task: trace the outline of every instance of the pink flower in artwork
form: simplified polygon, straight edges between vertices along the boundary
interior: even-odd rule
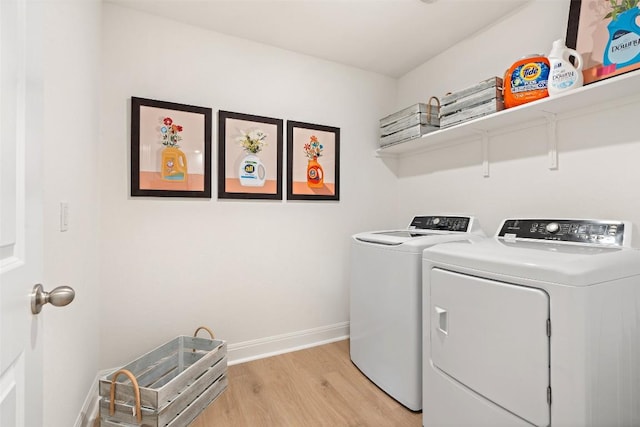
[[[180,125],[174,123],[170,117],[165,117],[163,120],[164,126],[160,128],[161,135],[162,139],[161,144],[167,147],[172,147],[179,148],[178,142],[183,138],[178,133],[183,131],[183,127]]]
[[[317,137],[313,134],[310,138],[310,142],[304,145],[304,150],[306,155],[308,159],[316,160],[322,155],[323,147],[319,142]]]

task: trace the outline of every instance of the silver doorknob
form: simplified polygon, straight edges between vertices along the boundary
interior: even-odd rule
[[[63,286],[57,287],[50,292],[44,291],[41,283],[34,286],[31,296],[31,310],[33,314],[39,314],[43,305],[50,303],[55,306],[65,306],[72,302],[75,296],[75,292],[70,286]]]

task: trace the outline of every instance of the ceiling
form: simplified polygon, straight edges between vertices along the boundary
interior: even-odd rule
[[[117,4],[214,31],[355,67],[396,78],[401,76],[443,51],[497,21],[531,0],[263,0],[104,0]]]

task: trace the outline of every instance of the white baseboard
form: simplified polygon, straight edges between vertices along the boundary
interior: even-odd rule
[[[112,370],[99,371],[95,378],[79,414],[74,424],[74,427],[92,427],[95,421],[98,417],[99,405],[99,398],[98,385],[99,379],[113,371]]]
[[[343,322],[337,324],[290,333],[237,343],[227,345],[228,364],[233,365],[285,353],[321,345],[349,338],[349,322]]]
[[[286,353],[342,340],[349,338],[349,322],[343,322],[337,324],[269,337],[227,345],[228,366]],[[97,375],[73,427],[92,427],[94,422],[98,418],[99,404],[98,382],[100,378],[118,369],[113,368],[101,371]]]

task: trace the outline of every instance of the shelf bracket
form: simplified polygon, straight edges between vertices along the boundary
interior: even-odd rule
[[[483,177],[490,177],[489,149],[489,142],[490,138],[489,135],[489,131],[485,130],[477,130],[475,131],[481,134],[482,159],[482,169]]]
[[[549,170],[558,170],[558,162],[557,139],[557,115],[553,113],[545,112],[544,113],[547,123],[547,146],[549,166]]]

